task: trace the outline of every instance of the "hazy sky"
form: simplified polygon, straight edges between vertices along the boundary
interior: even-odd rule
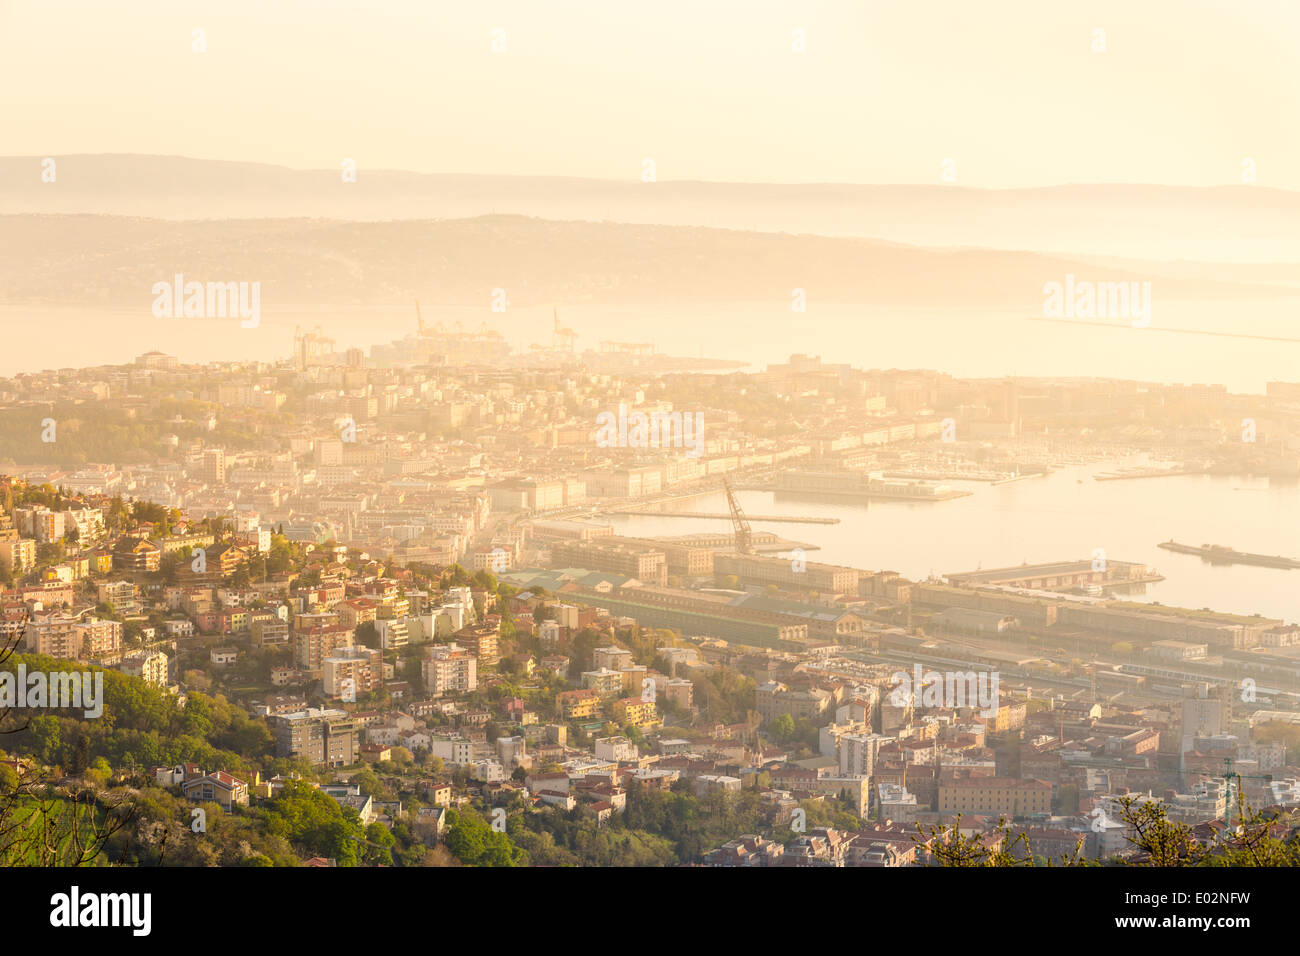
[[[997,187],[1083,182],[1147,182],[1186,185],[1240,184],[1243,158],[1254,160],[1259,183],[1300,190],[1300,2],[1293,0],[699,0],[427,0],[340,2],[327,0],[0,0],[0,155],[55,155],[84,152],[130,152],[269,162],[300,168],[336,168],[345,156],[368,168],[640,179],[643,157],[654,158],[659,179],[938,183],[944,159],[953,159],[958,184]],[[206,31],[206,53],[191,50],[196,27]],[[492,52],[494,27],[504,29],[506,52]],[[806,31],[806,53],[792,52],[795,29]],[[1092,52],[1097,28],[1105,30],[1106,53]]]

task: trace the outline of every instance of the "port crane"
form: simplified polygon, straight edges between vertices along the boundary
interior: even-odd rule
[[[574,344],[578,334],[573,329],[561,326],[558,317],[558,308],[553,305],[553,339],[552,348],[556,351],[574,351]]]
[[[426,336],[441,336],[445,334],[445,329],[441,322],[436,322],[431,326],[427,326],[423,320],[418,298],[415,302],[417,317],[417,325],[418,335],[422,337]]]
[[[737,553],[747,555],[755,554],[751,528],[735,495],[729,479],[724,476],[724,486],[729,510],[734,530],[735,548]]]

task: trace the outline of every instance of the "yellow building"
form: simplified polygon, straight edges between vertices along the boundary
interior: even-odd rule
[[[564,691],[557,696],[557,705],[565,719],[583,719],[598,716],[599,712],[599,696],[592,690]]]
[[[1016,731],[1024,727],[1027,713],[1027,708],[1024,702],[1015,701],[1001,703],[996,714],[990,719],[986,719],[987,726],[995,733],[1000,733]]]
[[[637,697],[630,697],[618,700],[613,705],[612,710],[615,720],[622,724],[640,727],[657,724],[659,720],[656,707],[654,702]]]

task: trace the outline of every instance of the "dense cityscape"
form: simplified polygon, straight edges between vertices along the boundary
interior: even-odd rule
[[[213,936],[218,945],[464,946],[443,915],[521,911],[519,892],[555,891],[561,932],[591,925],[590,904],[652,907],[660,937],[728,928],[710,909],[786,904],[726,941],[790,946],[843,921],[815,900],[823,887],[862,894],[873,924],[930,934],[925,950],[961,943],[1188,931],[1213,947],[1254,928],[1288,933],[1286,871],[1300,865],[1300,141],[1295,134],[1300,6],[1267,0],[1040,3],[665,0],[649,6],[595,0],[38,2],[0,1],[0,673],[0,868],[17,937],[52,946]]]
[[[55,785],[102,808],[105,832],[92,847],[49,849],[8,830],[7,862],[68,862],[60,854],[119,864],[308,866],[615,865],[897,867],[1004,858],[1032,864],[1149,862],[1161,847],[1143,839],[1154,821],[1187,835],[1183,856],[1239,860],[1257,834],[1290,863],[1292,815],[1300,799],[1300,627],[1290,620],[1144,600],[1147,587],[1179,574],[1179,560],[1251,566],[1285,579],[1288,559],[1168,541],[1162,570],[1097,548],[1044,562],[907,577],[890,567],[890,541],[863,541],[857,565],[816,561],[827,504],[929,510],[1073,468],[1106,482],[1170,482],[1183,475],[1297,477],[1300,384],[1271,382],[1263,395],[1105,379],[959,379],[931,370],[863,370],[801,354],[753,373],[670,359],[646,345],[604,342],[582,352],[556,312],[552,345],[520,356],[493,335],[425,324],[395,345],[337,351],[320,331],[298,330],[293,355],[277,362],[187,364],[155,351],[127,365],[45,371],[0,380],[0,575],[6,662],[3,784],[21,793]],[[633,534],[633,516],[659,516],[687,526],[675,535]],[[743,501],[787,502],[795,510],[763,515]]]

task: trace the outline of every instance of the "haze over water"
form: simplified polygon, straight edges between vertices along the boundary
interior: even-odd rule
[[[1226,385],[1231,392],[1262,393],[1268,380],[1294,380],[1300,367],[1300,342],[1173,333],[1170,328],[1300,339],[1293,303],[1268,301],[1230,308],[1156,301],[1151,328],[1135,329],[1121,319],[1106,325],[1057,322],[1037,318],[1033,308],[1020,313],[821,304],[811,295],[807,314],[792,314],[788,303],[767,303],[561,307],[561,319],[578,332],[577,351],[598,348],[602,339],[653,343],[661,354],[741,360],[757,371],[800,351],[861,368],[931,368],[959,377],[1083,376]],[[232,319],[157,319],[144,303],[138,313],[89,309],[0,307],[0,319],[13,346],[0,355],[0,376],[43,369],[125,363],[154,348],[189,362],[287,359],[291,353],[294,327],[321,328],[341,349],[387,343],[415,331],[414,306],[406,304],[339,310],[279,310],[267,304],[259,328],[243,329]],[[535,343],[551,343],[551,307],[521,307],[498,315],[485,308],[422,305],[426,321],[498,329],[518,352]],[[52,335],[61,344],[57,354],[44,347]]]

